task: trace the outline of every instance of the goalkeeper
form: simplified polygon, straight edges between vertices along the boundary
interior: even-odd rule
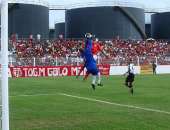
[[[84,49],[82,55],[84,59],[85,64],[84,64],[87,70],[87,74],[92,74],[93,76],[91,85],[94,90],[95,90],[96,86],[96,81],[98,85],[98,86],[102,86],[101,82],[101,78],[100,73],[97,67],[97,64],[94,58],[93,59],[92,48],[92,35],[89,33],[87,33],[86,36],[85,48]],[[98,81],[95,80],[99,79],[98,80]]]

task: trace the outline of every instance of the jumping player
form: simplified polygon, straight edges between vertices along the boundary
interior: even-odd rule
[[[131,94],[133,94],[134,90],[133,92],[133,84],[135,76],[134,71],[134,64],[131,63],[131,59],[128,65],[128,71],[126,72],[127,76],[125,81],[125,85],[129,88]]]
[[[97,64],[94,58],[93,59],[92,48],[92,36],[89,32],[87,35],[86,33],[86,39],[87,37],[85,44],[84,52],[83,55],[85,62],[85,66],[87,70],[88,75],[89,74],[92,74],[93,75],[92,84],[91,84],[93,89],[95,90],[96,85],[96,81],[98,78],[98,83],[97,81],[98,86],[102,86],[101,82],[101,78],[100,73],[97,67]]]
[[[93,41],[92,47],[92,51],[93,57],[97,63],[98,57],[98,53],[100,52],[107,57],[107,56],[103,50],[102,51],[102,46],[100,46],[99,42],[98,44],[98,40],[96,37],[95,41]],[[84,69],[86,67],[83,65],[80,70],[77,76],[76,77],[78,78]],[[82,79],[85,80],[88,78],[89,74],[90,73],[86,73],[85,77]],[[80,50],[80,54],[82,51],[83,50]]]

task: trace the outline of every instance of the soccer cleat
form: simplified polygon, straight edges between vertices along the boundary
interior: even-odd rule
[[[95,84],[91,84],[93,90],[95,90]]]
[[[103,84],[101,83],[96,84],[99,86],[103,86]]]

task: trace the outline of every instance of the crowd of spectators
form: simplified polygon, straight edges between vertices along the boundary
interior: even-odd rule
[[[78,52],[78,50],[77,48],[80,43],[79,42],[81,41],[75,40],[63,40],[59,39],[61,40],[55,40],[51,41],[47,40],[41,41],[23,40],[18,40],[16,43],[12,42],[12,52],[16,54],[17,56],[17,57],[21,58],[34,57],[40,58],[45,56],[54,57],[64,57],[69,56],[77,52]]]
[[[47,40],[43,40],[39,41],[31,39],[27,40],[18,40],[16,41],[10,40],[10,52],[11,50],[13,54],[15,54],[17,58],[31,58],[29,57],[41,58],[45,57],[52,58],[61,58],[76,57],[78,53],[78,48],[79,48],[84,44],[84,40],[82,39],[70,39],[64,40],[66,39]],[[153,58],[157,57],[165,64],[165,59],[170,60],[166,57],[169,55],[170,50],[168,42],[167,41],[145,40],[126,40],[115,39],[111,40],[104,40],[98,41],[98,45],[99,44],[104,47],[103,48],[103,49],[108,56],[107,58],[112,59],[119,59],[119,63],[121,58],[123,60],[129,58],[134,58],[138,57],[142,60],[144,60],[148,58],[148,57],[152,59]]]
[[[129,59],[135,59],[134,62],[141,64],[148,64],[152,62],[161,61],[160,65],[161,64],[169,64],[170,62],[170,61],[166,60],[166,58],[169,54],[170,50],[168,42],[162,40],[158,41],[151,39],[153,40],[118,40],[106,41],[105,47],[104,47],[107,53],[114,59],[118,59],[119,62],[126,62],[126,65]],[[138,60],[139,58],[139,61]]]

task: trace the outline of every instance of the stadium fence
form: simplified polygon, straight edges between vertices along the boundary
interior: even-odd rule
[[[9,65],[12,66],[54,66],[71,65],[78,65],[76,66],[83,64],[83,59],[79,57],[73,56],[75,57],[60,57],[55,58],[48,56],[43,57],[39,58],[32,57],[30,58],[19,58],[14,56],[10,56],[9,59]],[[145,57],[147,56],[142,57],[134,56],[136,57],[131,57],[132,61],[136,66],[149,65],[153,63],[153,62],[158,65],[170,65],[170,57]],[[130,58],[123,57],[119,57],[105,58],[98,56],[97,63],[100,64],[108,64],[116,66],[123,66],[128,65],[129,59]]]

